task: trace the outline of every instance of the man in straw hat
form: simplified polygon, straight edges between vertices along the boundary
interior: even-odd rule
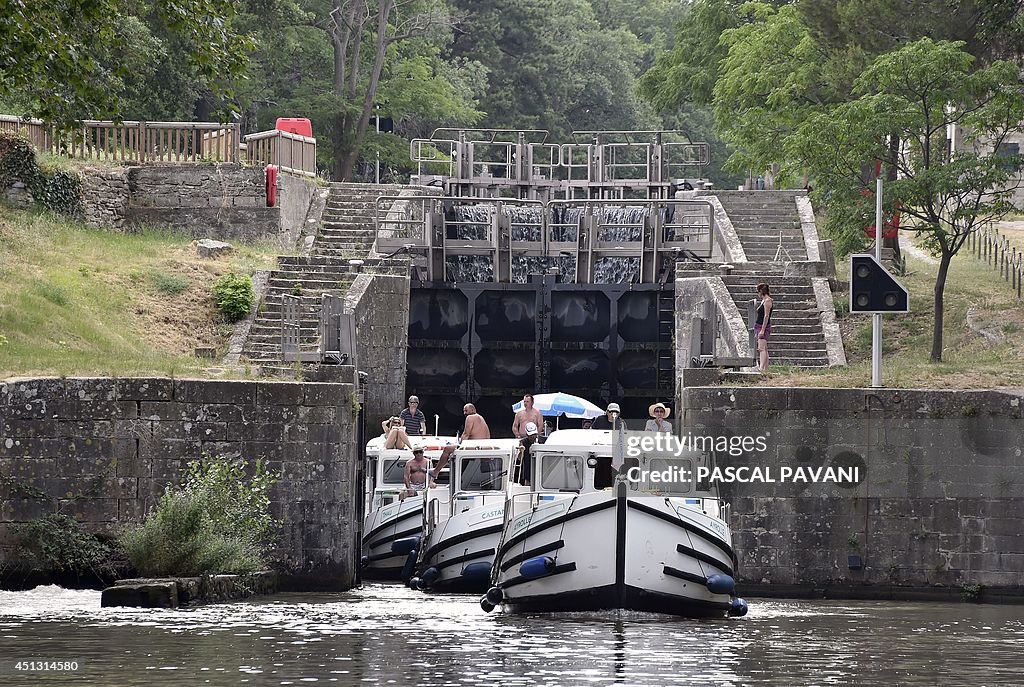
[[[648,420],[645,426],[645,431],[664,432],[672,432],[672,424],[666,419],[670,416],[670,411],[663,403],[659,402],[649,406],[649,415],[654,419]]]

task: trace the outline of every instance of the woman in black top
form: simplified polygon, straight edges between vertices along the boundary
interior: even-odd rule
[[[773,301],[770,295],[770,290],[767,283],[761,283],[756,286],[757,294],[762,299],[757,308],[755,331],[757,349],[759,356],[759,372],[764,373],[768,371],[768,339],[771,333],[771,317],[773,309]]]

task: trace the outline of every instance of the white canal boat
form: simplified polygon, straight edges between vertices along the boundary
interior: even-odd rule
[[[518,439],[488,439],[464,441],[452,455],[450,484],[428,489],[424,514],[423,536],[416,576],[411,583],[419,588],[435,591],[485,591],[489,585],[492,565],[502,529],[508,478],[520,445]]]
[[[410,539],[420,537],[423,524],[424,497],[422,493],[400,500],[404,488],[404,465],[413,457],[410,450],[384,449],[384,436],[369,441],[366,448],[365,493],[365,514],[363,527],[361,561],[362,576],[374,579],[399,579],[405,566],[409,563],[406,578],[411,570],[413,561],[409,562]],[[414,446],[423,447],[426,458],[435,465],[444,447],[457,441],[456,437],[425,436],[412,438]],[[447,478],[447,469],[437,481],[444,483]]]
[[[564,430],[554,432],[545,444],[534,446],[531,452],[529,487],[517,483],[524,480],[515,471],[509,485],[502,532],[492,572],[492,586],[480,603],[488,611],[499,605],[509,612],[585,611],[615,609],[659,612],[691,617],[744,615],[747,604],[734,596],[735,555],[732,548],[726,506],[710,491],[701,491],[692,479],[684,478],[664,483],[651,475],[675,469],[674,475],[693,475],[698,465],[706,465],[709,458],[696,452],[678,456],[648,453],[623,460],[625,439],[615,439],[612,431]],[[618,459],[613,458],[613,441],[619,441]]]

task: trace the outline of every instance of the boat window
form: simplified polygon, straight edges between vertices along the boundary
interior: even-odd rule
[[[672,494],[686,494],[691,492],[693,476],[693,460],[684,458],[651,458],[640,466],[642,478],[638,486],[641,490]]]
[[[405,459],[388,459],[384,461],[384,469],[382,483],[387,484],[404,484],[404,471]]]
[[[545,489],[572,490],[581,490],[583,485],[583,457],[577,456],[543,455],[541,462],[541,487]]]
[[[485,491],[492,490],[499,491],[503,489],[502,477],[505,473],[504,462],[501,457],[494,456],[490,457],[481,456],[461,458],[461,470],[460,489],[467,491]]]

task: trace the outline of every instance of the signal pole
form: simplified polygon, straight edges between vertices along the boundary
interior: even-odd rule
[[[881,358],[882,354],[882,313],[875,313],[873,317],[872,340],[872,387],[878,388],[882,386]],[[878,264],[882,265],[881,251],[883,230],[882,204],[883,182],[880,173],[876,181],[876,212],[875,235],[875,258]]]

